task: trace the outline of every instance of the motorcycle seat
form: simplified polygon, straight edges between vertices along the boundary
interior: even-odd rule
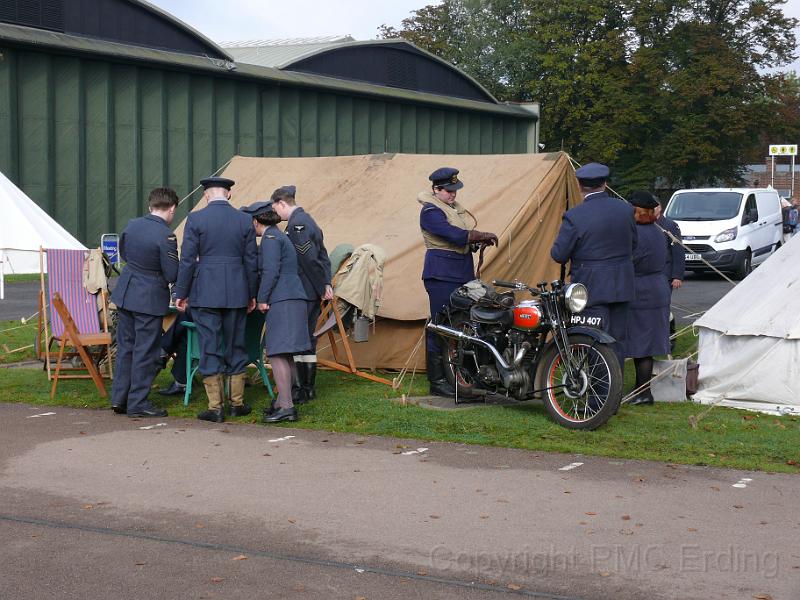
[[[476,305],[471,308],[470,313],[470,317],[474,320],[479,322],[492,324],[497,323],[504,325],[511,325],[513,322],[513,311],[509,309],[487,306]]]

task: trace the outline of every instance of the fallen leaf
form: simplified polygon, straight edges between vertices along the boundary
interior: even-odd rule
[[[301,592],[305,591],[305,586],[301,584],[299,584],[295,586],[294,590],[298,592]]]
[[[496,502],[501,503],[509,503],[509,500],[502,498],[498,498],[496,501]]]
[[[401,444],[397,444],[396,447],[396,448],[403,449],[407,449],[409,446]]]
[[[625,521],[631,520],[631,519],[630,515],[624,515],[620,518]]]
[[[248,558],[248,557],[244,555],[239,555],[235,557],[230,560],[236,561],[240,561],[249,559]]]
[[[603,571],[605,572],[601,572],[598,574],[602,577],[608,577],[610,576],[610,572],[607,572]]]
[[[403,454],[401,450],[396,450],[392,452],[392,454],[397,455]]]
[[[196,523],[194,527],[200,529],[205,528],[205,525],[201,523]]]
[[[136,560],[135,565],[139,566],[143,566],[147,564],[147,562],[145,561],[137,561]]]
[[[720,488],[716,486],[710,486],[712,490],[719,492],[720,490]]]
[[[687,531],[690,532],[696,532],[699,531],[695,528],[688,528]]]
[[[521,590],[522,588],[522,586],[517,584],[511,583],[507,585],[508,589],[515,591]]]
[[[352,471],[356,473],[361,472],[360,469],[355,469]]]
[[[293,524],[296,523],[296,520],[292,518],[287,518],[288,522]]]
[[[623,529],[619,531],[620,534],[625,535],[634,535],[634,532],[631,530],[627,529]]]
[[[440,515],[432,514],[428,516],[432,519],[438,519],[442,517]]]
[[[264,453],[263,456],[265,457],[269,457],[272,455],[269,453]]]
[[[786,461],[786,464],[791,466],[795,466],[798,464],[797,461],[791,459]]]
[[[190,498],[193,497],[193,494],[186,494],[185,496],[186,498]]]
[[[580,520],[579,525],[587,525],[587,522],[583,521],[581,521]]]
[[[80,430],[79,435],[87,435],[85,431],[81,431]]]
[[[596,516],[597,513],[593,512],[586,512],[584,513],[588,516]]]
[[[365,443],[367,441],[362,439],[360,440],[356,440],[355,443],[360,445]]]
[[[773,600],[772,596],[769,594],[757,594],[753,596],[754,599],[759,600]]]
[[[567,494],[571,494],[571,491],[565,491],[562,493]]]
[[[218,577],[213,577],[209,580],[213,583],[220,583],[224,581],[224,578]]]
[[[417,570],[417,575],[422,576],[426,576],[428,575],[427,571],[423,570],[419,570],[418,572]]]
[[[321,442],[325,443],[329,441],[328,439],[325,439],[321,440]]]
[[[767,521],[763,521],[764,520],[760,521],[760,524],[763,525],[769,524],[768,523]]]
[[[482,519],[488,519],[490,515],[483,513],[478,516]]]
[[[87,504],[82,506],[82,509],[86,510],[90,510],[93,509],[93,505],[89,504]]]

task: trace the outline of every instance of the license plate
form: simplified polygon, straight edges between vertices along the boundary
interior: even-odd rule
[[[685,260],[688,261],[700,261],[701,259],[701,255],[697,253],[686,253],[685,256]]]
[[[603,318],[599,316],[593,316],[577,314],[573,314],[570,318],[570,324],[575,325],[588,326],[598,328],[602,330],[604,325]]]

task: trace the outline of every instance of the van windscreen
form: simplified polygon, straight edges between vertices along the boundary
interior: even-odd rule
[[[692,221],[714,221],[731,219],[738,215],[742,197],[742,193],[732,192],[712,191],[708,192],[687,192],[678,194],[671,199],[665,215],[673,220]]]

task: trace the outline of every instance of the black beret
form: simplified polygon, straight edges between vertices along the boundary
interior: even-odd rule
[[[659,204],[657,199],[649,192],[645,190],[636,190],[629,196],[628,201],[634,206],[644,208],[655,208]]]

